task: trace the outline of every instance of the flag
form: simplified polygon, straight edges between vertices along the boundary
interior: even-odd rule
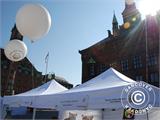
[[[49,52],[48,52],[45,58],[45,63],[47,63],[49,58]]]

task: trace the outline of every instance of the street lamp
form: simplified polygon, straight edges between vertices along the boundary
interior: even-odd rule
[[[47,9],[41,5],[39,4],[27,4],[20,8],[16,16],[16,28],[17,28],[19,33],[24,36],[28,37],[32,42],[37,40],[47,34],[51,26],[51,17]],[[7,45],[4,50],[5,52],[6,57],[11,61],[12,61],[11,66],[13,62],[17,62],[25,58],[27,54],[27,47],[23,41],[22,40],[14,39],[13,40],[11,39]],[[14,73],[12,79],[13,79],[12,82],[13,83],[11,87],[12,87],[12,94],[14,94],[13,90],[15,74],[16,74],[16,70],[14,70]]]

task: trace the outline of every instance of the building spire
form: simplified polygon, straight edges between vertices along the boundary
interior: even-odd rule
[[[115,13],[115,12],[114,10],[113,17],[112,23],[115,24],[113,23],[118,23]]]
[[[10,40],[17,39],[23,41],[23,37],[17,29],[16,24],[15,24],[11,31],[11,35]]]
[[[113,36],[117,36],[119,32],[118,22],[115,14],[115,12],[114,10],[112,23],[112,28]]]

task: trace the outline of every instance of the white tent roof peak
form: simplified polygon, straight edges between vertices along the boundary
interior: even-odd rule
[[[32,104],[34,101],[36,97],[51,95],[53,95],[64,91],[68,89],[64,87],[57,82],[53,79],[53,80],[48,81],[50,82],[45,83],[42,85],[38,87],[23,93],[15,95],[9,96],[4,96],[3,100],[3,104],[7,104],[6,103],[13,107],[26,106],[32,106]]]
[[[120,80],[124,81],[125,82],[131,83],[135,82],[135,81],[128,77],[119,72],[113,68],[112,67],[109,69],[107,70],[110,71],[117,75],[117,77],[122,78]]]
[[[65,87],[61,85],[53,79],[54,80],[51,80],[44,84],[38,87],[26,92],[20,94],[14,95],[17,96],[28,96],[43,95],[53,94],[67,90],[67,88],[65,88]]]
[[[93,78],[87,82],[89,83],[90,82],[94,82],[98,80],[98,82],[103,81],[103,82],[106,81],[106,83],[113,83],[114,82],[119,83],[123,82],[124,83],[131,83],[135,82],[135,81],[119,72],[113,68],[112,67],[110,68],[94,78]],[[109,82],[108,80],[109,78]]]
[[[117,71],[113,68],[111,68],[107,70],[94,78],[93,78],[90,80],[76,87],[71,89],[68,91],[63,91],[66,92],[71,92],[84,91],[93,90],[93,89],[95,90],[109,88],[121,86],[128,85],[133,83],[137,81],[135,81],[133,80],[124,75]]]

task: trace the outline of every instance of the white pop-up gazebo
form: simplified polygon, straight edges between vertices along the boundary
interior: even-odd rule
[[[17,95],[11,96],[5,96],[4,98],[4,102],[2,103],[12,106],[18,106],[16,105],[23,106],[28,106],[36,108],[48,108],[62,110],[60,109],[67,110],[76,110],[95,109],[99,109],[112,108],[110,109],[119,108],[123,108],[121,100],[122,96],[122,92],[126,86],[131,85],[136,83],[137,82],[125,76],[119,72],[112,68],[110,68],[101,74],[85,83],[78,86],[69,90],[67,90],[56,82],[54,81],[52,86],[53,90],[48,87],[47,86],[48,90],[45,90],[47,85],[51,83],[48,83],[45,85],[35,89],[28,92]],[[152,86],[154,90],[156,95],[155,102],[155,106],[159,106],[159,95],[160,89],[156,87]],[[125,103],[125,97],[128,97],[123,95],[124,99],[123,103]],[[149,100],[152,101],[152,98]]]
[[[75,110],[96,110],[119,109],[123,110],[122,102],[121,100],[122,96],[122,92],[127,86],[135,84],[137,82],[125,76],[119,72],[112,68],[110,68],[101,74],[85,83],[78,86],[69,90],[61,90],[57,92],[48,94],[37,94],[33,94],[33,91],[28,92],[21,94],[13,96],[6,96],[5,95],[3,104],[7,104],[11,106],[15,106],[19,105],[24,106],[29,106],[35,108],[46,108],[57,109],[58,111]],[[160,94],[160,89],[154,86],[151,86],[155,93],[155,103],[153,107],[159,107],[160,105],[159,103],[160,99],[159,92]],[[127,102],[126,97],[128,96],[123,96],[123,103]],[[153,98],[150,98],[150,101],[153,101]],[[120,110],[121,114],[123,113]],[[40,88],[43,89],[43,87]]]
[[[54,95],[55,94],[63,91],[68,90],[68,89],[64,87],[54,80],[52,80],[36,88],[26,92],[20,94],[9,96],[4,96],[3,100],[3,104],[6,104],[10,106],[11,107],[17,107],[21,106],[32,107],[33,102],[34,103],[33,101],[35,100],[36,96]]]
[[[137,83],[133,80],[125,76],[114,69],[112,68],[109,69],[98,76],[79,86],[63,92],[57,94],[51,95],[53,94],[41,96],[37,96],[34,101],[34,107],[39,108],[39,107],[46,108],[53,108],[67,110],[71,110],[95,109],[112,108],[110,109],[117,108],[122,108],[121,97],[122,91],[126,86]],[[160,90],[159,89],[155,87],[152,88],[155,89],[156,93]],[[155,98],[158,100],[159,100],[159,98]],[[96,101],[96,105],[95,103]]]
[[[110,109],[117,108],[122,108],[121,97],[122,91],[126,86],[131,85],[136,83],[137,82],[125,76],[114,69],[112,68],[109,69],[98,76],[79,86],[63,92],[57,94],[51,95],[40,96],[36,97],[34,107],[40,108],[38,107],[48,108],[67,109],[73,109],[77,110],[82,109],[95,109],[112,108]],[[152,86],[152,87],[154,90],[157,98],[156,99],[156,106],[159,106],[159,96],[157,95],[160,91],[159,88]],[[96,101],[96,105],[95,103]]]

